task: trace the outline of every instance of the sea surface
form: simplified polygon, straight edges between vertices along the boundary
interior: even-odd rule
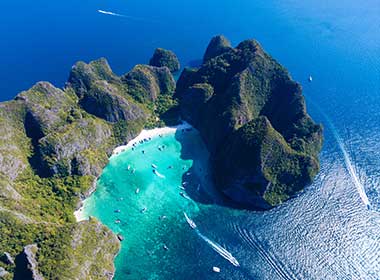
[[[162,1],[144,0],[82,0],[37,1],[15,0],[0,2],[1,64],[0,100],[7,100],[39,80],[48,80],[61,87],[66,80],[71,66],[78,60],[88,61],[100,57],[106,57],[116,73],[122,74],[138,63],[146,63],[156,47],[170,48],[177,53],[183,65],[193,65],[199,62],[211,36],[218,34],[225,34],[234,45],[247,38],[256,38],[267,51],[289,70],[295,80],[302,84],[309,112],[316,121],[324,124],[325,142],[321,155],[321,170],[314,183],[297,197],[270,211],[258,212],[231,209],[217,205],[212,194],[197,195],[197,185],[211,191],[210,184],[203,173],[208,169],[207,154],[195,131],[185,135],[168,135],[145,144],[147,152],[145,159],[138,153],[126,152],[110,160],[101,177],[89,211],[118,233],[124,235],[123,249],[116,260],[117,279],[380,279],[380,27],[380,1],[300,0],[250,0],[230,1],[224,0]],[[219,254],[215,248],[224,248],[241,263],[238,268]],[[185,181],[191,181],[191,201],[181,196],[179,186]],[[193,230],[187,223],[183,211],[197,224],[198,231]],[[155,159],[159,172],[166,178],[160,178],[153,174],[151,165]],[[164,140],[168,149],[163,152],[156,149]],[[213,265],[222,269],[219,274],[211,272]],[[128,165],[135,166],[135,174],[128,173]],[[114,13],[115,15],[98,13],[98,9]],[[306,82],[310,74],[314,78],[312,83]],[[170,163],[176,168],[165,169]]]

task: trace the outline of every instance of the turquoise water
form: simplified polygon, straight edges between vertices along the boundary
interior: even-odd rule
[[[84,212],[86,216],[95,216],[112,229],[115,233],[123,235],[122,248],[115,262],[117,269],[115,279],[187,279],[200,277],[214,279],[210,275],[214,265],[228,265],[228,260],[218,255],[215,249],[225,248],[202,233],[202,214],[216,198],[213,194],[212,184],[209,180],[209,170],[208,153],[196,130],[183,132],[181,131],[154,138],[150,141],[112,157],[99,180],[97,190],[90,198],[85,201]],[[197,224],[197,229],[192,229],[186,220],[184,213]],[[188,261],[197,258],[197,262]],[[152,170],[158,171],[157,176]],[[156,169],[151,166],[156,165]]]
[[[147,63],[155,47],[170,48],[177,53],[183,65],[190,65],[201,58],[211,36],[223,33],[235,44],[247,38],[256,38],[270,54],[288,69],[294,78],[302,84],[310,115],[325,126],[325,142],[321,156],[321,171],[314,183],[296,198],[268,212],[239,211],[212,204],[208,196],[189,189],[190,196],[196,202],[200,210],[186,208],[202,234],[229,250],[241,264],[238,268],[220,256],[187,225],[180,207],[175,206],[181,196],[169,195],[162,200],[170,211],[164,210],[171,221],[158,222],[159,211],[149,204],[143,216],[138,214],[141,205],[134,194],[133,176],[117,165],[118,158],[112,158],[99,183],[99,193],[110,196],[109,203],[96,203],[96,208],[105,207],[95,216],[111,216],[107,222],[116,233],[121,232],[125,237],[122,254],[116,260],[118,279],[148,279],[157,275],[161,279],[282,279],[379,279],[380,271],[380,77],[380,0],[359,1],[243,0],[238,2],[225,0],[199,0],[180,2],[173,0],[112,0],[108,1],[94,0],[37,1],[16,0],[0,2],[0,32],[2,36],[0,72],[3,81],[0,85],[0,100],[11,99],[19,90],[27,88],[38,80],[48,80],[59,86],[63,86],[71,66],[77,60],[87,61],[105,56],[117,74],[122,74],[138,63]],[[129,216],[120,218],[122,224],[115,224],[115,218],[130,213],[129,234],[144,231],[145,223],[157,225],[149,227],[149,232],[130,239],[123,227]],[[151,257],[144,244],[156,228],[159,232],[153,235],[157,248]],[[358,192],[358,185],[362,185],[370,201],[371,210],[367,210]],[[133,17],[118,17],[99,14],[98,8]],[[116,190],[124,196],[124,203],[130,203],[129,212],[118,203]],[[184,163],[197,162],[195,154],[190,153],[184,157]],[[221,274],[210,273],[211,265],[221,266]],[[177,150],[172,156],[179,165],[182,161]],[[125,185],[118,186],[115,178],[126,179]],[[166,241],[169,251],[159,250]],[[197,152],[197,144],[189,144],[190,148]],[[163,182],[148,174],[158,185]],[[313,83],[307,83],[308,76],[313,75]],[[170,177],[169,170],[161,170],[164,175]],[[112,212],[118,208],[122,210],[119,215]],[[176,180],[182,181],[180,169]],[[148,215],[152,210],[155,214],[151,220]],[[120,158],[134,155],[126,152]],[[147,250],[146,256],[137,255]],[[90,199],[97,199],[97,193]],[[183,148],[187,146],[178,141]]]

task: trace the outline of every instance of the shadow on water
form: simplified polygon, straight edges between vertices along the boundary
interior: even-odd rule
[[[185,129],[180,129],[176,131],[175,136],[176,140],[181,144],[181,159],[186,160],[192,160],[193,163],[189,170],[182,175],[182,184],[187,195],[196,202],[204,204],[215,204],[220,206],[243,210],[259,211],[264,209],[257,209],[250,205],[244,205],[234,202],[217,189],[214,183],[209,153],[204,143],[194,143],[194,141],[201,141],[201,136],[197,137],[188,137],[187,133],[200,133],[194,128],[189,128]],[[202,150],[193,150],[195,149],[199,149],[200,146]]]
[[[213,197],[211,190],[210,190],[212,186],[208,183],[210,174],[209,163],[204,166],[199,162],[202,160],[199,156],[202,152],[193,150],[199,146],[197,145],[191,145],[195,138],[191,137],[187,137],[186,133],[196,133],[191,129],[180,129],[176,131],[175,136],[176,140],[181,144],[181,154],[180,156],[182,160],[192,160],[193,162],[191,166],[182,176],[182,184],[187,195],[193,200],[200,203],[205,204],[215,204],[215,197]],[[208,160],[208,155],[203,154],[205,160]],[[206,148],[204,152],[207,152]]]

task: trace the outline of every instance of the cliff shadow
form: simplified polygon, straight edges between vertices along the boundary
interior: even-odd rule
[[[241,203],[237,203],[228,198],[223,192],[219,191],[214,182],[210,158],[209,153],[198,131],[194,128],[189,128],[185,129],[178,129],[175,135],[176,140],[181,144],[181,154],[180,156],[182,160],[192,160],[193,162],[191,166],[182,176],[182,180],[183,194],[187,195],[196,202],[204,204],[215,204],[225,207],[238,209],[257,210],[261,210],[248,205],[242,205]],[[189,135],[193,133],[193,137]]]

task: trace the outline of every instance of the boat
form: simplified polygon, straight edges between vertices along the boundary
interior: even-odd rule
[[[219,271],[221,271],[219,267],[214,266],[213,269],[214,272],[219,273],[221,272]]]
[[[189,196],[185,193],[184,192],[180,192],[180,195],[185,198],[191,200]]]
[[[141,191],[140,190],[138,187],[135,191],[136,195],[137,194]]]
[[[170,249],[164,244],[163,247],[164,250],[167,251]]]
[[[122,211],[118,209],[117,209],[113,211],[116,213],[120,213]]]
[[[155,169],[152,170],[155,175],[161,178],[165,178],[165,176],[161,174]]]
[[[197,227],[194,221],[189,218],[185,212],[184,211],[184,215],[185,217],[187,222],[192,229],[195,229]]]
[[[180,186],[178,187],[182,190],[184,190],[186,189],[182,186]]]
[[[157,169],[157,166],[154,164],[150,165],[153,166],[151,167]]]
[[[117,239],[118,237],[119,241],[123,241],[124,239],[124,238],[121,234],[117,234]]]
[[[147,207],[145,207],[140,210],[141,213],[145,213],[147,209]]]
[[[312,82],[313,80],[312,76],[310,75],[308,79],[309,82]]]
[[[116,225],[117,224],[120,224],[122,222],[120,221],[122,220],[119,219],[115,220]]]

